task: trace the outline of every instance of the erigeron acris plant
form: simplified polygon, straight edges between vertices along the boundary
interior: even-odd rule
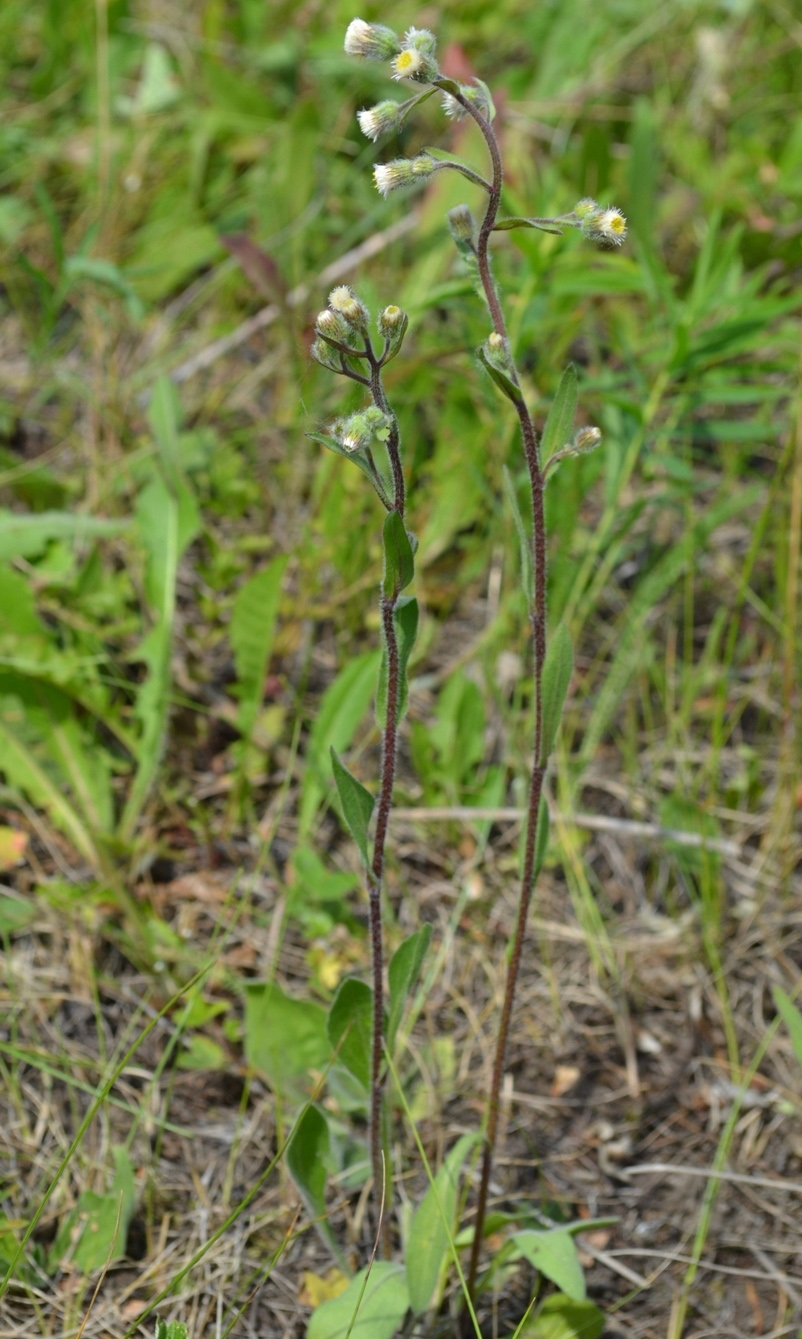
[[[398,727],[407,704],[406,668],[416,635],[418,611],[414,597],[403,594],[414,578],[415,539],[406,527],[406,499],[399,427],[383,386],[382,370],[399,352],[409,321],[396,305],[387,306],[378,317],[376,343],[367,309],[351,287],[338,286],[317,319],[313,355],[321,365],[365,387],[370,405],[313,437],[323,445],[353,461],[370,481],[386,513],[383,530],[384,571],[379,595],[383,652],[377,701],[383,755],[376,799],[334,754],[333,767],[344,820],[364,860],[370,908],[372,988],[354,979],[343,981],[332,1004],[328,1031],[339,1058],[366,1092],[377,1243],[385,1257],[357,1275],[343,1296],[321,1306],[311,1318],[310,1339],[344,1336],[356,1311],[361,1339],[389,1339],[409,1317],[427,1312],[437,1297],[442,1266],[451,1250],[467,1304],[463,1315],[479,1334],[474,1302],[483,1283],[479,1270],[483,1241],[500,1223],[486,1214],[507,1045],[531,897],[548,845],[548,811],[542,789],[572,669],[571,638],[563,625],[547,630],[546,601],[547,560],[544,491],[549,474],[561,460],[595,449],[602,437],[597,427],[573,428],[577,399],[575,370],[566,369],[542,434],[537,430],[523,392],[489,256],[492,233],[521,227],[555,233],[574,227],[590,240],[616,247],[627,235],[622,212],[583,198],[570,213],[555,217],[501,217],[503,170],[490,92],[481,79],[464,84],[442,75],[436,59],[436,37],[426,29],[410,28],[402,38],[390,28],[355,18],[346,30],[345,51],[353,57],[388,63],[391,77],[414,90],[405,101],[386,100],[358,112],[360,130],[372,141],[397,131],[416,106],[438,93],[447,117],[475,121],[490,155],[487,179],[455,158],[428,151],[376,165],[374,183],[382,195],[428,182],[439,171],[459,172],[484,196],[484,211],[478,224],[467,204],[449,211],[449,226],[454,242],[486,305],[491,327],[476,356],[517,415],[530,487],[531,522],[524,521],[509,476],[508,491],[521,546],[522,577],[532,631],[534,725],[519,903],[496,1039],[485,1126],[476,1136],[464,1136],[450,1153],[406,1231],[406,1266],[392,1261],[393,1182],[387,1125],[385,1086],[404,1005],[428,947],[428,926],[402,945],[388,967],[389,993],[385,998],[381,900],[389,816],[392,804]],[[503,1260],[526,1257],[576,1302],[584,1300],[584,1284],[571,1233],[591,1226],[586,1222],[560,1229],[512,1231],[484,1278]],[[470,1245],[469,1264],[463,1274],[453,1236],[457,1182],[462,1163],[480,1140],[483,1148],[473,1228],[456,1236],[457,1246]],[[313,1169],[307,1154],[328,1146],[319,1109],[310,1106],[302,1115],[290,1148],[291,1170],[307,1193]]]

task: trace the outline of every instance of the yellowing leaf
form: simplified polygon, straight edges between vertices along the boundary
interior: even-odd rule
[[[323,1276],[307,1271],[302,1274],[302,1284],[299,1293],[299,1302],[303,1305],[315,1309],[325,1302],[340,1296],[347,1289],[349,1281],[346,1275],[336,1267],[333,1267]]]

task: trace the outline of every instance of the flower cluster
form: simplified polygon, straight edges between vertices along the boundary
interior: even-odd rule
[[[579,227],[585,237],[591,240],[604,242],[613,245],[621,245],[627,236],[627,220],[618,208],[601,208],[593,198],[585,198],[578,203],[573,212],[573,218],[567,219]]]
[[[342,420],[337,420],[332,426],[332,431],[335,438],[349,453],[354,454],[370,447],[374,440],[386,441],[392,422],[391,418],[376,406],[372,405]]]

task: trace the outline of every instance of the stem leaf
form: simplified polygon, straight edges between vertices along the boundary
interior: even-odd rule
[[[396,725],[402,720],[407,708],[408,700],[407,664],[416,639],[418,623],[418,604],[415,597],[398,597],[393,613],[393,618],[398,649],[399,675],[399,687]],[[378,724],[383,730],[386,724],[387,706],[387,673],[388,659],[386,643],[383,647],[377,693],[376,709]]]
[[[485,355],[484,348],[480,346],[477,352],[477,356],[482,365],[505,396],[515,404],[521,403],[521,390],[504,371],[492,365]]]
[[[385,597],[393,601],[412,580],[414,575],[414,560],[412,547],[401,516],[397,510],[391,510],[385,519],[383,531],[384,566],[383,589]]]
[[[573,364],[569,363],[562,375],[542,436],[540,445],[541,467],[544,467],[550,457],[571,442],[578,399],[578,387],[576,370]]]
[[[308,1210],[313,1217],[323,1238],[341,1264],[345,1263],[334,1233],[329,1225],[324,1194],[327,1176],[327,1166],[330,1150],[330,1138],[328,1124],[325,1117],[318,1107],[310,1103],[306,1107],[299,1118],[286,1149],[287,1166],[291,1176]]]
[[[560,622],[550,637],[543,668],[542,683],[542,728],[540,765],[545,766],[552,749],[573,669],[573,652],[570,634],[564,623]]]
[[[330,1007],[327,1023],[327,1032],[332,1048],[337,1050],[338,1058],[367,1092],[370,1086],[373,992],[367,984],[349,976],[340,983]]]
[[[374,798],[366,789],[347,769],[333,746],[331,746],[332,769],[342,808],[344,822],[359,849],[366,864],[369,860],[367,838],[368,828],[375,804]]]
[[[500,220],[494,226],[493,231],[505,231],[520,228],[534,229],[562,237],[562,229],[548,224],[542,220],[520,216],[511,216]]]
[[[534,602],[534,581],[531,540],[521,512],[513,478],[509,470],[505,464],[503,473],[506,492],[512,509],[514,521],[519,540],[522,581],[530,610]]]
[[[402,1019],[407,999],[417,979],[431,939],[431,925],[425,924],[400,945],[390,961],[388,972],[390,995],[390,1008],[387,1029],[387,1042],[388,1050],[392,1051],[396,1035]]]

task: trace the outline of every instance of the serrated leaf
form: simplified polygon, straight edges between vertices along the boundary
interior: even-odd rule
[[[392,600],[410,583],[414,575],[414,559],[412,547],[401,516],[397,510],[391,510],[385,519],[383,530],[384,569],[383,588],[385,597]]]
[[[325,1199],[325,1191],[330,1150],[330,1133],[325,1115],[312,1103],[306,1106],[298,1120],[288,1143],[286,1151],[287,1167],[294,1182],[321,1235],[338,1260],[342,1261],[342,1255],[334,1233],[328,1221]]]
[[[311,1315],[307,1331],[307,1339],[393,1339],[409,1307],[409,1296],[403,1266],[389,1261],[377,1261],[371,1266],[359,1272],[340,1296],[324,1303]]]
[[[585,1280],[573,1236],[562,1228],[541,1231],[526,1230],[513,1234],[510,1239],[516,1253],[528,1260],[539,1272],[556,1284],[563,1293],[574,1301],[584,1301],[586,1294]]]
[[[578,398],[578,387],[576,370],[573,364],[569,364],[563,373],[541,437],[540,450],[540,462],[542,468],[554,453],[571,443]]]
[[[477,357],[482,365],[505,396],[514,403],[519,403],[521,399],[521,390],[508,375],[489,361],[482,345],[477,350]]]
[[[517,494],[512,476],[509,470],[505,464],[503,471],[505,487],[512,511],[519,542],[522,581],[530,608],[534,601],[534,581],[531,540],[520,510]]]
[[[373,1020],[373,992],[365,983],[355,978],[347,978],[340,983],[329,1010],[327,1025],[328,1038],[339,1059],[367,1092],[370,1087],[371,1073],[371,1051]]]
[[[368,830],[375,803],[374,798],[348,770],[332,745],[331,752],[333,772],[341,804],[344,821],[367,865],[369,863],[368,848]]]
[[[396,725],[402,720],[408,706],[408,693],[407,670],[408,661],[416,639],[418,623],[418,604],[416,598],[400,596],[397,601],[393,613],[393,618],[398,649],[399,669],[399,698],[396,715]],[[387,697],[387,649],[384,643],[378,683],[376,707],[378,725],[383,729],[386,723]],[[382,626],[382,640],[385,641]]]
[[[542,676],[542,730],[541,765],[545,766],[552,749],[573,669],[573,651],[570,635],[564,623],[560,622],[552,633],[549,639]]]
[[[416,982],[431,939],[432,929],[430,925],[425,924],[400,945],[391,959],[388,971],[390,998],[390,1007],[387,1028],[387,1045],[391,1053],[409,994]]]
[[[428,1309],[435,1295],[442,1266],[450,1249],[450,1239],[454,1232],[459,1174],[470,1151],[481,1137],[480,1133],[471,1133],[460,1138],[445,1159],[412,1219],[407,1240],[406,1259],[407,1281],[412,1309],[419,1315]]]

